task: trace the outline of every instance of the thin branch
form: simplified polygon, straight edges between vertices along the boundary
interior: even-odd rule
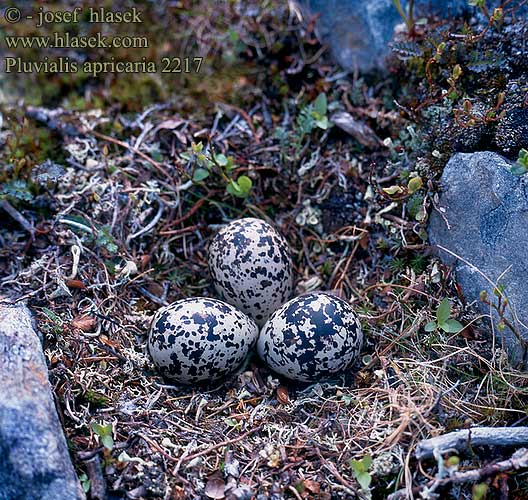
[[[416,458],[421,459],[433,457],[435,448],[439,450],[441,454],[451,450],[461,451],[471,447],[487,445],[492,446],[515,446],[528,445],[528,427],[478,427],[456,431],[429,439],[421,441],[418,445],[415,454]]]

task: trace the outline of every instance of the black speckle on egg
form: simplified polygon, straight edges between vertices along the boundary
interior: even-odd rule
[[[257,351],[262,360],[276,372],[290,379],[307,382],[313,382],[332,377],[351,366],[359,355],[362,347],[363,335],[359,321],[352,307],[344,300],[325,292],[314,292],[294,298],[273,313],[262,329],[257,342]]]
[[[215,299],[205,298],[188,298],[176,302],[158,311],[154,318],[148,340],[148,349],[157,367],[163,375],[185,384],[192,384],[208,380],[212,381],[217,380],[238,369],[257,339],[258,327],[250,318],[232,306]]]
[[[220,298],[235,306],[255,320],[261,327],[270,315],[292,296],[293,288],[293,269],[289,246],[284,238],[269,224],[261,220],[253,218],[244,218],[232,222],[218,232],[210,244],[208,262],[213,283]]]

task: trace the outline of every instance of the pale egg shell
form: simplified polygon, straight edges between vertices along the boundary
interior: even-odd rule
[[[218,380],[238,369],[254,345],[258,335],[258,327],[250,318],[232,306],[216,299],[202,297],[179,300],[157,311],[152,323],[148,341],[148,348],[155,364],[163,375],[184,384],[192,384],[208,380]]]
[[[258,325],[262,326],[270,315],[291,297],[293,289],[293,269],[290,249],[286,240],[269,224],[257,218],[244,218],[232,222],[218,232],[210,243],[208,261],[213,283],[219,297],[252,317]]]
[[[329,293],[321,292],[313,292],[296,297],[285,304],[272,315],[261,330],[257,343],[257,350],[261,359],[275,372],[293,380],[307,382],[314,382],[333,377],[351,366],[359,356],[363,341],[363,335],[360,323],[352,307],[346,301]]]

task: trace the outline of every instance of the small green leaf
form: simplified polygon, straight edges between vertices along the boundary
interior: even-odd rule
[[[431,321],[427,323],[424,328],[426,332],[431,332],[437,329],[437,325],[436,322],[432,321]]]
[[[83,490],[86,494],[90,489],[91,483],[87,475],[83,473],[79,477],[79,479]]]
[[[356,475],[356,478],[358,482],[363,490],[368,490],[371,483],[372,479],[371,475],[367,472],[361,472]]]
[[[354,473],[361,473],[366,471],[362,460],[354,460],[354,459],[350,461],[351,468],[353,469]]]
[[[464,328],[462,324],[458,321],[454,319],[448,319],[448,320],[440,325],[440,326],[444,332],[449,333],[457,333],[461,331]]]
[[[444,299],[443,299],[438,308],[436,314],[437,322],[439,326],[443,326],[441,325],[446,322],[449,318],[451,313],[451,306],[448,299],[446,298]]]
[[[498,21],[502,19],[504,14],[503,13],[503,9],[499,7],[498,7],[493,10],[492,20],[494,21]]]
[[[110,450],[113,448],[112,428],[112,424],[103,425],[95,422],[91,424],[92,430],[99,436],[104,447]]]
[[[372,464],[372,456],[368,455],[359,460],[351,460],[350,464],[354,476],[360,485],[363,490],[367,491],[371,483],[372,479],[371,475],[368,472]]]
[[[503,295],[504,289],[504,285],[502,284],[498,284],[493,290],[494,295],[498,296],[496,297],[500,297]]]
[[[244,193],[236,181],[232,180],[231,179],[228,185],[227,184],[226,190],[228,193],[238,197],[246,197],[246,193]]]
[[[413,178],[409,180],[407,188],[410,195],[422,188],[423,184],[422,178],[418,176]]]
[[[238,177],[237,182],[238,185],[242,191],[242,192],[249,193],[250,190],[252,186],[252,181],[248,176],[242,175]]]
[[[418,211],[415,216],[415,220],[416,220],[419,222],[421,222],[425,220],[426,216],[426,212],[423,210],[418,210]]]
[[[519,163],[515,163],[511,168],[510,171],[513,175],[517,176],[521,176],[527,173],[528,169],[523,165]]]
[[[354,472],[360,473],[365,472],[367,472],[372,464],[372,457],[369,455],[364,456],[361,460],[356,460],[352,459],[350,462],[350,465]]]
[[[474,484],[472,491],[472,500],[485,500],[487,494],[488,488],[487,484],[484,483]]]
[[[233,159],[232,157],[228,157],[227,159],[227,163],[224,167],[225,171],[229,174],[230,173],[236,168],[236,166],[233,161]]]
[[[91,426],[93,431],[100,436],[104,435],[106,431],[106,430],[105,426],[95,422],[91,424]]]
[[[398,186],[394,185],[387,188],[383,188],[383,191],[389,195],[391,195],[400,194],[404,192],[403,188],[400,186]]]
[[[315,112],[319,114],[321,116],[325,116],[327,112],[327,98],[325,93],[320,93],[316,99],[313,104],[313,108]]]
[[[205,179],[209,176],[209,171],[206,169],[201,168],[197,168],[194,173],[193,177],[193,181],[198,182],[199,182]]]
[[[350,405],[353,400],[353,397],[348,395],[343,395],[342,394],[341,399],[347,407]]]
[[[108,449],[108,450],[112,450],[113,446],[113,440],[112,436],[108,435],[104,435],[106,436],[102,436],[101,440],[104,447]]]
[[[250,190],[252,186],[252,182],[250,178],[244,175],[242,175],[235,181],[231,179],[229,183],[226,188],[228,193],[238,197],[243,198],[247,197]]]
[[[215,155],[215,159],[218,164],[219,165],[223,167],[227,165],[228,163],[228,158],[223,154],[217,154],[219,155]]]
[[[229,40],[234,43],[234,42],[238,41],[240,37],[238,33],[234,29],[230,29],[228,32]]]
[[[104,263],[106,268],[111,275],[115,275],[116,271],[116,263],[110,260],[106,260]]]
[[[104,425],[95,423],[93,425],[97,427],[100,432],[100,435],[111,435],[112,433],[112,426],[113,425],[109,424]],[[95,432],[95,427],[94,430]]]
[[[224,421],[228,426],[236,428],[240,427],[240,422],[235,419],[231,418],[224,418]]]
[[[327,130],[329,128],[330,124],[330,123],[327,117],[326,116],[322,118],[315,121],[315,125],[319,128],[323,130]]]
[[[523,148],[519,151],[518,158],[518,163],[522,165],[528,169],[528,150],[527,150]]]

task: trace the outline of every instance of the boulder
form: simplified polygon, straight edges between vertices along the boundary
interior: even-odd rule
[[[40,341],[28,308],[22,304],[15,305],[5,302],[0,298],[0,473],[0,500],[73,500],[85,498],[70,459],[65,438],[57,414],[48,378],[47,368]]]
[[[477,152],[473,153],[457,153],[450,160],[444,170],[441,180],[441,195],[438,209],[432,211],[428,231],[431,244],[442,247],[448,250],[439,249],[439,255],[446,264],[454,266],[457,281],[467,301],[476,301],[482,313],[490,315],[490,307],[479,299],[481,291],[486,291],[490,300],[497,304],[497,297],[492,293],[497,285],[503,286],[503,295],[510,301],[503,317],[516,329],[517,334],[507,327],[502,332],[497,328],[500,318],[492,307],[491,314],[497,337],[509,351],[514,362],[526,365],[528,358],[526,348],[528,341],[528,234],[528,176],[514,176],[509,172],[513,164],[494,152]]]
[[[385,58],[389,53],[389,43],[393,37],[395,27],[403,21],[392,0],[299,0],[301,5],[309,17],[317,16],[316,28],[320,38],[329,45],[335,59],[344,69],[367,71],[383,67]],[[479,13],[475,7],[470,8],[467,0],[415,0],[414,19],[434,14],[446,18],[453,15],[459,15],[465,12]],[[407,13],[407,0],[401,0],[402,7]],[[499,2],[488,2],[488,6],[497,6]],[[514,0],[513,5],[520,0]]]

